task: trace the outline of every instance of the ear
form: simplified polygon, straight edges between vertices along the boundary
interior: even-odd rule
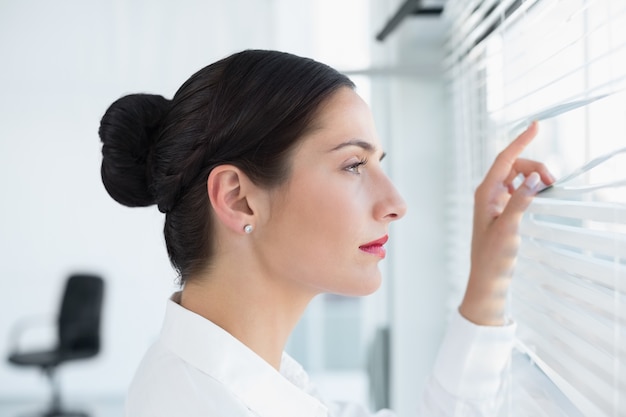
[[[244,226],[248,224],[254,225],[255,212],[253,211],[254,204],[250,204],[251,193],[256,187],[250,180],[245,173],[238,168],[232,165],[220,165],[212,170],[207,180],[207,190],[210,201],[216,216],[219,221],[229,229],[237,233],[244,234]]]

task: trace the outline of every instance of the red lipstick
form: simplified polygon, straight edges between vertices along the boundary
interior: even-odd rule
[[[375,255],[383,259],[386,255],[386,251],[383,245],[388,241],[388,235],[386,235],[381,238],[371,242],[365,244],[358,247],[363,251]]]

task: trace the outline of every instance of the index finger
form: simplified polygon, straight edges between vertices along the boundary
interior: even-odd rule
[[[485,178],[488,181],[504,181],[509,175],[514,164],[518,157],[523,151],[529,143],[533,140],[537,133],[538,129],[538,125],[537,121],[533,121],[527,129],[522,133],[502,151],[500,153],[496,158],[492,166],[489,170]]]

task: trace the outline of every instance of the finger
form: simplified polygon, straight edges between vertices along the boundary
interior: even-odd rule
[[[542,163],[532,160],[518,158],[513,165],[512,172],[515,172],[515,175],[522,174],[526,177],[530,175],[533,171],[534,172],[538,173],[542,182],[546,185],[552,184],[555,180],[554,176],[550,173],[547,167]]]
[[[512,194],[516,188],[515,180],[522,175],[525,178],[533,172],[537,172],[538,173],[543,184],[548,185],[552,184],[555,180],[555,178],[544,164],[533,160],[518,158],[515,161],[511,170],[506,178],[503,182],[507,187],[510,193]]]
[[[514,167],[509,173],[509,174],[505,180],[504,179],[504,184],[508,189],[509,194],[512,194],[515,190],[514,182],[519,175],[520,174]]]
[[[521,134],[502,151],[500,153],[497,157],[485,178],[488,181],[502,181],[507,178],[518,157],[537,134],[538,128],[537,122],[535,121]]]
[[[525,211],[532,201],[541,185],[541,180],[540,176],[536,171],[527,176],[523,182],[512,195],[498,220],[506,222],[512,227],[517,228]]]

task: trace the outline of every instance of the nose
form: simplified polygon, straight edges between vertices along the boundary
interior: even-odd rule
[[[405,215],[407,208],[406,203],[393,184],[390,178],[383,174],[377,187],[377,198],[374,210],[374,216],[378,219],[389,222],[401,219]]]

